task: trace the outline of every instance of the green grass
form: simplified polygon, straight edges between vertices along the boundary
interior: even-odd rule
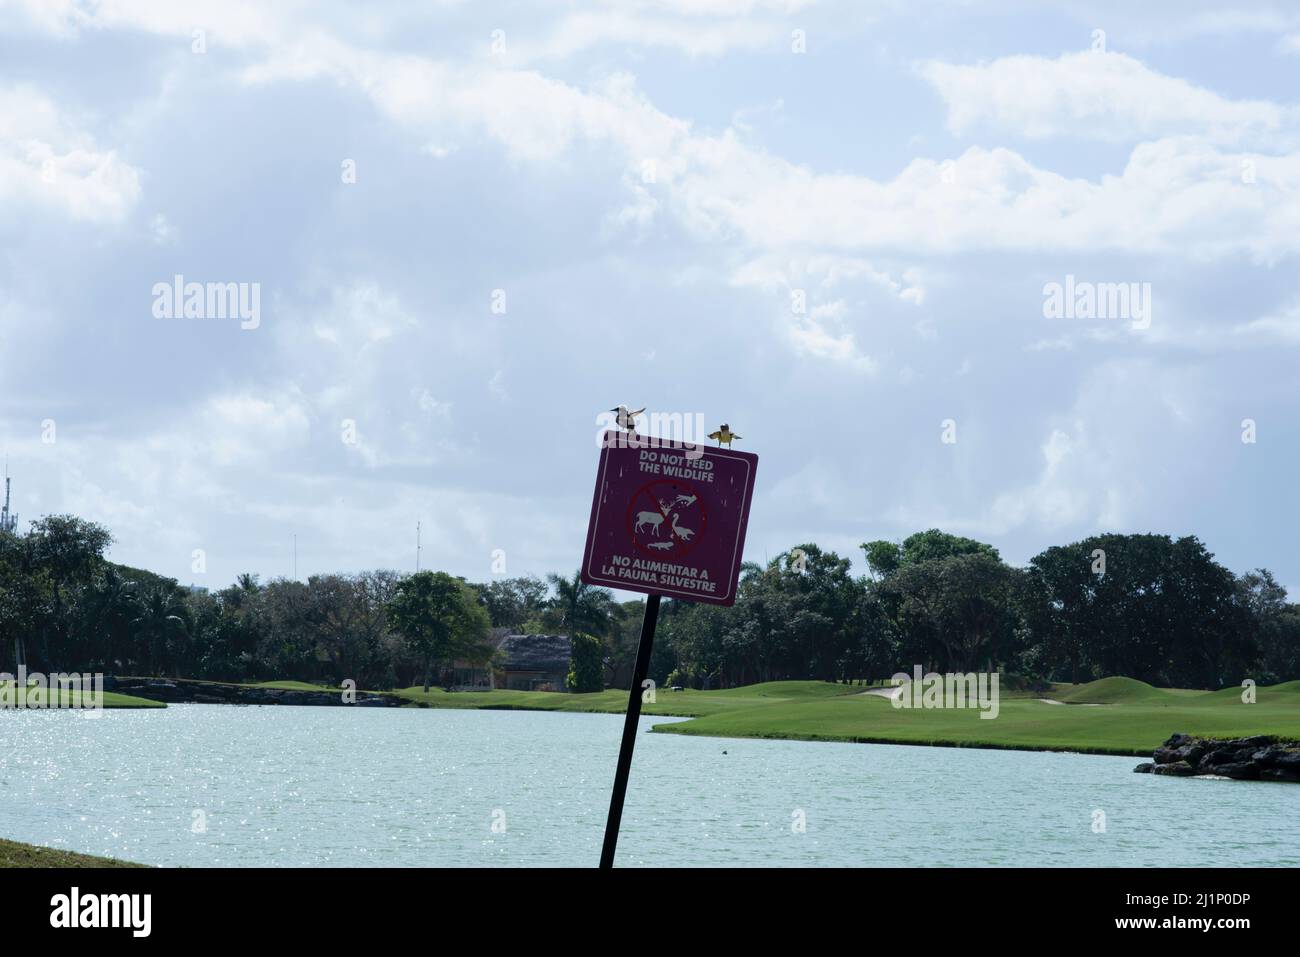
[[[5,840],[0,840],[0,868],[134,868],[147,866],[113,859],[93,856]]]
[[[1238,687],[1215,692],[1157,688],[1128,678],[1109,678],[1079,686],[1059,685],[1047,697],[1074,703],[1059,706],[1037,700],[1034,692],[1002,693],[998,718],[982,719],[977,709],[897,709],[884,697],[862,693],[863,688],[810,681],[776,682],[718,691],[658,691],[656,703],[643,705],[643,714],[690,717],[695,720],[654,726],[658,732],[725,737],[747,737],[1067,751],[1147,756],[1174,731],[1224,738],[1267,733],[1300,740],[1300,681],[1258,689],[1257,704],[1242,704]],[[555,711],[621,713],[626,706],[627,691],[610,691],[581,695],[525,691],[448,692],[410,688],[397,693],[406,699],[432,707],[521,709]]]
[[[1182,692],[1168,689],[1159,689],[1139,680],[1120,676],[1113,676],[1078,685],[1058,685],[1052,697],[1063,702],[1078,704],[1129,704],[1167,702]]]
[[[715,691],[684,690],[679,692],[657,689],[655,704],[645,703],[642,707],[643,714],[664,716],[701,717],[798,701],[807,701],[852,694],[863,689],[812,681],[767,682],[766,683]],[[435,688],[426,693],[418,686],[395,692],[411,702],[437,708],[561,711],[587,713],[624,713],[628,702],[628,691],[610,690],[587,694],[498,690],[482,692],[447,692]]]
[[[59,688],[51,689],[37,689],[29,686],[26,695],[27,708],[43,708],[47,707],[74,708],[80,707],[82,696],[79,691]],[[103,692],[101,703],[104,708],[166,708],[165,703],[113,692]],[[14,699],[13,681],[1,683],[0,685],[11,704]]]

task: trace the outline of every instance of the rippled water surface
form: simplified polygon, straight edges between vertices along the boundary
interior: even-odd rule
[[[538,865],[591,866],[597,862],[622,722],[620,716],[522,712],[173,705],[164,711],[108,711],[93,719],[76,712],[0,712],[0,837],[157,864],[196,866],[301,865]],[[1101,865],[1300,865],[1300,786],[1136,775],[1133,758],[958,749],[723,739],[642,733],[638,740],[617,862],[624,865]],[[1105,833],[1094,832],[1097,810],[1105,813]]]

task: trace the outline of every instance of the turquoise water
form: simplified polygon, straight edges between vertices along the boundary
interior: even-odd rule
[[[518,712],[173,705],[165,711],[108,711],[93,719],[70,712],[0,712],[0,837],[161,865],[592,866],[597,863],[622,721],[619,716]],[[1167,866],[1300,865],[1300,786],[1134,775],[1135,759],[1062,754],[728,739],[642,734],[638,740],[618,856],[621,865],[876,865]],[[1105,833],[1094,832],[1094,811],[1105,812]]]

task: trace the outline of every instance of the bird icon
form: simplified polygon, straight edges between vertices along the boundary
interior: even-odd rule
[[[717,431],[708,434],[708,438],[714,439],[718,441],[719,445],[726,444],[729,448],[733,440],[743,438],[732,432],[727,423],[723,423]]]
[[[608,411],[616,413],[616,422],[619,427],[629,432],[636,432],[636,420],[645,410],[644,406],[642,409],[633,411],[621,405]]]

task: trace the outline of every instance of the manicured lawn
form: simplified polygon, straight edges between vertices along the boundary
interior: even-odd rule
[[[772,682],[716,691],[683,690],[679,692],[657,689],[655,704],[643,703],[642,713],[649,715],[695,717],[763,707],[787,702],[810,701],[852,694],[863,689],[812,681]],[[397,691],[398,696],[432,707],[447,708],[540,710],[597,713],[624,713],[628,702],[628,692],[624,690],[607,690],[599,693],[579,694],[498,690],[483,692],[447,692],[433,688],[426,695],[420,686]]]
[[[897,709],[885,697],[862,693],[862,688],[810,681],[776,682],[719,691],[658,691],[656,703],[643,705],[643,714],[693,717],[697,720],[655,726],[659,732],[727,737],[751,737],[1073,751],[1147,756],[1174,731],[1220,737],[1271,734],[1300,739],[1300,681],[1257,689],[1257,703],[1242,704],[1240,688],[1209,692],[1157,688],[1128,678],[1110,678],[1078,686],[1060,685],[1042,696],[1072,704],[1046,704],[1033,692],[1002,692],[998,718],[982,720],[979,709]],[[402,697],[434,707],[518,709],[622,713],[628,700],[625,690],[583,695],[523,691],[453,692],[415,688],[398,692]]]
[[[166,708],[165,703],[113,692],[103,692],[101,704],[105,708]],[[54,692],[58,701],[58,707],[67,708],[79,708],[81,696],[80,692],[55,688]],[[47,699],[53,702],[49,697],[50,691],[29,688],[26,694],[26,700],[28,708],[43,708]],[[12,703],[14,695],[12,681],[3,683],[4,692]]]
[[[98,857],[4,840],[0,840],[0,868],[133,868],[146,866],[109,858]]]

